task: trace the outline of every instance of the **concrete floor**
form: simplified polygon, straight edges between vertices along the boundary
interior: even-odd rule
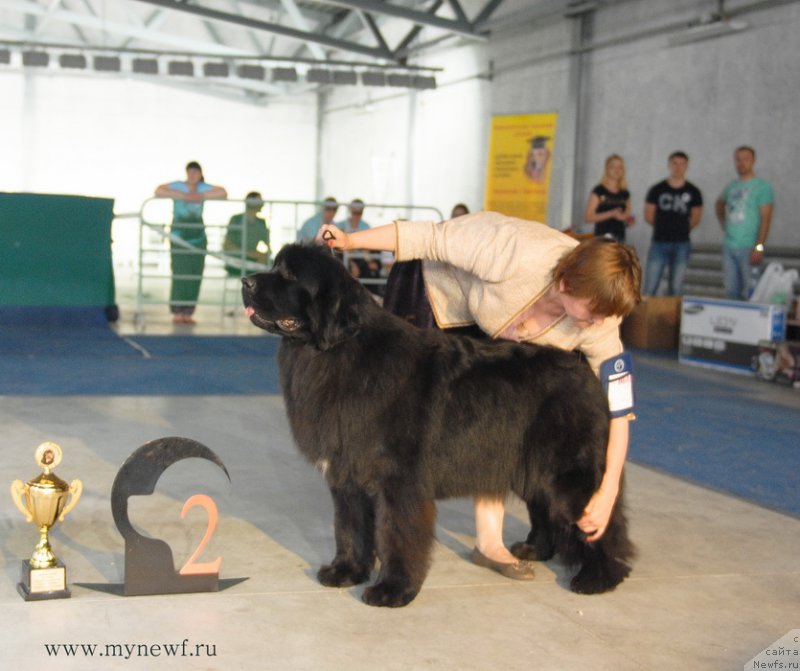
[[[37,475],[32,451],[45,439],[61,443],[65,458],[56,472],[64,479],[82,478],[86,490],[74,511],[51,533],[54,551],[66,563],[73,596],[68,600],[26,603],[16,594],[20,560],[29,557],[38,536],[6,497],[1,509],[0,668],[103,669],[309,669],[318,670],[401,669],[693,669],[740,669],[770,644],[800,625],[800,521],[629,463],[627,470],[631,533],[640,553],[631,577],[614,592],[599,596],[576,596],[566,589],[568,576],[557,561],[538,565],[536,581],[520,584],[473,565],[465,558],[473,544],[474,525],[470,500],[441,502],[433,567],[419,597],[403,610],[374,609],[359,601],[363,588],[325,589],[315,579],[316,568],[333,557],[332,507],[322,478],[294,449],[279,396],[221,396],[213,397],[0,397],[0,424],[5,428],[0,467],[7,483]],[[197,509],[181,522],[181,503],[193,493],[207,493],[219,506],[219,524],[200,561],[222,557],[221,579],[248,578],[218,593],[124,597],[95,588],[123,582],[123,542],[112,520],[109,497],[115,474],[127,457],[143,443],[166,435],[194,438],[214,450],[230,471],[231,483],[210,463],[192,459],[175,464],[163,475],[153,496],[130,499],[131,518],[137,529],[170,542],[178,565],[184,562],[205,532],[205,516]],[[505,523],[508,542],[522,538],[527,530],[523,506],[513,501]],[[241,334],[248,331],[236,318],[221,317],[218,308],[203,314],[199,331],[213,332],[212,320],[234,319]],[[48,655],[46,644],[96,645],[92,660],[89,647]],[[144,646],[176,644],[179,661],[154,648],[145,656]],[[165,317],[153,316],[149,332],[172,330]],[[106,646],[120,645],[123,657],[108,657]]]

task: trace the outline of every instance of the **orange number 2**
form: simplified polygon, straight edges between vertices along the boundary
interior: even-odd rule
[[[210,497],[204,494],[196,494],[186,500],[181,511],[181,519],[184,519],[188,511],[195,506],[201,506],[206,510],[208,517],[208,522],[205,534],[197,548],[188,560],[179,571],[179,575],[189,575],[218,573],[222,560],[221,556],[211,562],[195,562],[196,558],[200,555],[210,539],[216,527],[218,516],[218,511],[215,503]]]

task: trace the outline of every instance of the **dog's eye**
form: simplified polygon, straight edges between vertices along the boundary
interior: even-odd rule
[[[280,319],[276,321],[277,326],[284,331],[291,332],[297,330],[301,324],[298,320],[289,318],[290,319]]]

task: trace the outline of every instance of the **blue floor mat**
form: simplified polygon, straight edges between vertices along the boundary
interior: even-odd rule
[[[658,354],[634,353],[639,419],[633,423],[629,458],[635,462],[800,517],[800,481],[797,464],[800,409],[765,402],[752,393],[760,382],[723,374],[711,375],[693,368],[659,360]],[[183,395],[280,394],[276,358],[279,339],[265,335],[246,337],[179,336],[119,336],[101,322],[24,324],[4,321],[0,326],[0,395]]]
[[[636,356],[635,367],[637,380],[638,420],[631,425],[632,436],[629,457],[632,461],[800,517],[800,475],[797,467],[800,409],[767,402],[754,397],[757,385],[769,384],[757,380],[720,374],[710,379],[695,369],[684,366],[664,368]],[[798,393],[785,388],[787,394]]]
[[[203,395],[226,394],[279,394],[275,355],[279,339],[267,336],[237,337],[188,336],[119,336],[105,325],[70,326],[3,324],[0,328],[0,395]]]

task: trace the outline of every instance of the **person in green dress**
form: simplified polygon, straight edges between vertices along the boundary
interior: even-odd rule
[[[173,199],[173,218],[171,232],[173,237],[170,241],[172,280],[170,299],[170,308],[175,324],[195,324],[193,316],[199,294],[205,262],[205,253],[207,242],[203,219],[203,207],[205,199],[227,199],[227,191],[222,187],[209,184],[205,182],[202,169],[198,162],[192,161],[186,165],[186,180],[167,183],[158,186],[155,192],[156,197]]]
[[[265,265],[269,262],[271,252],[270,245],[270,233],[266,222],[263,218],[258,216],[263,206],[263,200],[261,194],[255,190],[247,194],[245,201],[246,211],[230,218],[223,245],[226,257],[230,261],[224,266],[228,275],[233,277],[244,276],[256,271],[258,268],[250,268],[246,262],[254,262]]]

